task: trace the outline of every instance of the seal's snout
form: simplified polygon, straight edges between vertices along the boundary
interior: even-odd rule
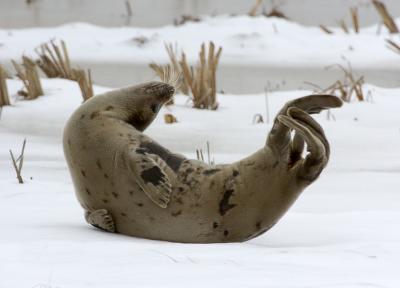
[[[163,82],[150,82],[146,88],[146,93],[154,95],[159,98],[160,101],[167,101],[171,99],[175,92],[175,88],[171,85]]]

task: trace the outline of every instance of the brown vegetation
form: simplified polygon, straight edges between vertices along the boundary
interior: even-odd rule
[[[19,154],[18,158],[15,158],[13,153],[12,150],[9,150],[12,161],[13,166],[15,170],[17,177],[19,183],[22,184],[24,183],[21,174],[23,166],[24,156],[25,149],[26,143],[26,139],[24,139],[22,149],[20,155]]]
[[[82,96],[85,101],[94,95],[93,90],[93,85],[90,70],[86,72],[82,69],[78,69],[72,68],[66,44],[62,39],[60,42],[61,48],[52,41],[42,44],[36,51],[39,57],[37,63],[47,77],[52,78],[63,78],[75,81],[79,84]]]
[[[374,6],[378,12],[385,26],[386,26],[390,33],[399,33],[399,30],[393,18],[388,11],[385,5],[380,1],[376,0],[372,0],[372,2]]]
[[[201,46],[199,54],[199,63],[195,66],[190,66],[187,61],[186,55],[183,51],[180,59],[177,58],[177,52],[171,44],[165,46],[170,59],[170,64],[164,65],[153,63],[149,65],[161,79],[163,79],[165,71],[172,70],[176,71],[180,75],[177,81],[180,92],[187,95],[191,95],[194,107],[201,109],[210,109],[214,110],[218,108],[218,104],[216,98],[216,72],[222,51],[220,46],[217,51],[214,43],[210,42],[208,46],[208,52],[204,42]]]
[[[168,113],[164,115],[164,120],[166,124],[170,124],[178,122],[176,117],[172,114]]]
[[[10,105],[10,102],[8,90],[6,80],[7,77],[8,79],[8,74],[4,68],[0,64],[0,107],[8,105]]]
[[[25,97],[25,99],[30,100],[35,99],[42,95],[43,95],[43,91],[40,80],[36,64],[33,60],[26,56],[22,56],[22,64],[18,64],[16,61],[12,60],[12,64],[17,72],[17,77],[22,80],[25,89],[18,92],[21,96]]]
[[[346,102],[350,102],[354,95],[358,101],[364,101],[365,99],[363,90],[364,78],[363,76],[359,77],[355,76],[350,65],[347,69],[341,65],[336,64],[335,66],[340,68],[343,72],[344,76],[342,80],[338,80],[328,87],[324,89],[322,89],[312,83],[308,83],[318,88],[316,92],[320,94],[324,94],[326,93],[336,95]]]
[[[209,142],[207,140],[207,162],[205,162],[204,155],[202,149],[196,149],[196,152],[197,160],[204,162],[210,165],[215,165],[215,161],[213,157],[213,159],[211,159],[211,155],[210,146]]]

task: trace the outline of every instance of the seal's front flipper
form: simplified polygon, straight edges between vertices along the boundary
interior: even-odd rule
[[[97,228],[104,230],[108,232],[115,232],[115,227],[114,222],[111,215],[110,214],[106,209],[100,209],[92,212],[86,211],[85,212],[85,218],[87,222]]]
[[[148,155],[144,155],[136,156],[134,160],[132,160],[133,164],[133,173],[136,177],[137,183],[147,196],[156,204],[162,208],[166,208],[170,200],[172,188],[170,183],[170,179],[165,172],[162,163],[164,161],[155,155]]]

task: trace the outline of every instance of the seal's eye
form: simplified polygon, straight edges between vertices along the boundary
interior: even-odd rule
[[[158,110],[158,105],[156,104],[152,104],[151,107],[151,111],[152,109],[153,113],[156,113]]]

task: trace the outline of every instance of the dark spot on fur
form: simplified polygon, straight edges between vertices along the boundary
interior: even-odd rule
[[[228,236],[229,235],[229,231],[228,230],[224,230],[224,236]]]
[[[100,114],[100,112],[98,111],[96,111],[92,113],[91,112],[90,119],[94,119],[94,118],[99,116]]]
[[[179,215],[183,212],[180,210],[176,212],[172,212],[171,215],[174,217],[180,216]]]
[[[107,106],[105,110],[108,111],[110,111],[114,109],[114,107],[110,105],[108,106]]]
[[[102,170],[102,166],[100,160],[98,159],[97,158],[96,163],[97,167],[101,170]]]
[[[279,163],[278,159],[273,165],[273,168],[275,168]]]
[[[219,204],[219,214],[223,216],[229,210],[238,205],[235,204],[230,204],[229,201],[231,196],[233,195],[234,191],[233,189],[230,189],[225,191],[223,196]]]
[[[150,221],[154,221],[156,219],[154,217],[150,216],[149,219]]]
[[[258,230],[261,229],[261,221],[259,221],[256,223],[256,227]]]
[[[210,176],[208,175],[212,175],[222,170],[220,169],[208,169],[210,170],[205,170],[203,171],[203,175]]]
[[[186,169],[186,173],[188,173],[188,174],[193,172],[194,171],[193,168],[190,167]]]
[[[178,191],[181,192],[185,191],[184,190],[184,188],[180,186],[179,188],[178,186]]]
[[[126,217],[128,215],[122,212],[121,215],[121,216]]]
[[[131,196],[135,193],[134,192],[133,190],[130,190],[129,193]]]
[[[123,133],[119,133],[119,136],[122,137],[123,137]]]
[[[109,177],[107,173],[104,173],[103,177],[104,175],[104,178],[108,179]]]
[[[251,166],[255,165],[255,161],[252,161],[244,164],[247,166]]]
[[[147,151],[147,149],[143,148],[139,148],[141,147],[137,148],[136,151],[135,149],[136,153],[143,155],[145,155]]]
[[[86,178],[86,172],[83,170],[79,171],[81,172],[82,176]]]
[[[103,204],[104,203],[108,203],[108,200],[104,199],[102,199]]]
[[[85,114],[82,114],[80,117],[81,121],[85,116]]]
[[[160,105],[156,103],[155,103],[151,105],[151,110],[154,112],[152,113],[157,113],[159,109]]]
[[[67,141],[67,142],[69,146],[71,146],[71,142],[69,138]]]
[[[177,198],[176,201],[177,203],[182,205],[183,203],[182,199],[181,198]]]
[[[142,114],[135,114],[137,113],[130,115],[128,119],[127,118],[127,123],[128,123],[134,127],[138,130],[142,132],[146,129],[149,124],[151,123],[149,117],[146,117]]]
[[[233,170],[232,176],[233,175],[235,177],[239,175],[239,171],[237,170]]]
[[[140,144],[140,147],[135,151],[138,153],[143,154],[145,153],[154,154],[158,156],[165,161],[166,164],[175,172],[177,172],[185,158],[181,156],[172,153],[168,150],[157,143],[155,142],[145,142]]]
[[[118,198],[119,196],[119,194],[113,191],[112,194],[114,197],[114,198]]]
[[[144,206],[143,203],[137,203],[136,205],[139,207],[143,207]]]
[[[215,229],[219,227],[217,226],[219,226],[217,222],[215,222],[213,224],[213,228]]]
[[[88,195],[91,195],[91,193],[89,189],[85,187],[85,190]]]
[[[162,183],[163,181],[163,176],[164,176],[162,172],[158,166],[154,166],[150,168],[141,172],[141,177],[145,182],[146,183],[150,183],[156,186]]]

